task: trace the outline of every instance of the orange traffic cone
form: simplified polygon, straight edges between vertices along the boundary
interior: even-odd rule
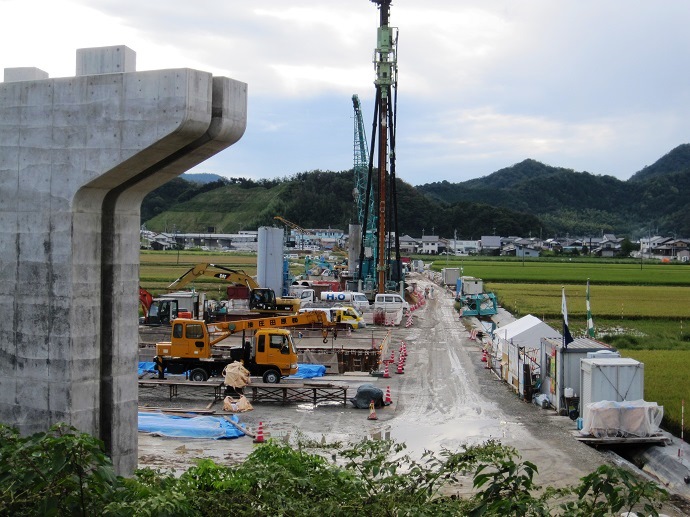
[[[253,441],[255,443],[264,443],[265,441],[263,431],[263,422],[259,422],[259,424],[256,436]]]
[[[395,362],[395,351],[393,350],[391,350],[391,354],[390,361],[391,363]]]
[[[370,420],[376,420],[378,419],[375,411],[374,401],[372,400],[369,407],[370,411],[370,413],[367,419]]]
[[[390,386],[387,386],[386,394],[385,395],[384,404],[388,405],[392,404],[392,402]]]
[[[388,365],[386,362],[384,369],[383,376],[381,377],[386,378],[390,378],[389,367],[388,369]]]
[[[402,374],[405,372],[403,371],[404,365],[404,361],[401,359],[398,363],[396,374]]]

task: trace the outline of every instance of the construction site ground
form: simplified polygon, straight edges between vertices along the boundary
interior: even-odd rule
[[[370,383],[386,391],[389,386],[393,404],[376,410],[376,420],[369,420],[369,410],[333,401],[314,406],[310,403],[256,403],[252,411],[238,414],[241,424],[256,432],[261,421],[266,436],[293,444],[299,438],[323,442],[356,442],[366,439],[389,438],[406,444],[408,453],[417,457],[425,451],[458,450],[465,444],[480,444],[492,438],[517,449],[522,458],[538,465],[538,484],[557,487],[573,485],[605,462],[631,466],[618,456],[603,449],[596,449],[573,439],[576,423],[550,409],[544,409],[522,400],[481,361],[481,344],[470,339],[469,323],[460,319],[453,307],[453,293],[434,284],[425,276],[417,274],[413,276],[419,288],[433,287],[433,293],[423,306],[413,312],[413,325],[381,329],[376,331],[391,331],[391,348],[397,352],[403,341],[408,353],[403,374],[396,374],[396,365],[392,365],[389,379],[361,372],[327,376],[310,382],[330,382],[349,385],[348,397],[353,396],[360,385]],[[239,463],[258,446],[249,436],[226,440],[168,438],[139,433],[139,466],[178,472],[186,470],[200,458],[209,458],[221,464]],[[168,388],[140,388],[139,407],[167,409],[211,410],[224,415],[222,400],[214,403],[212,393],[180,387],[178,396],[170,400]],[[690,507],[681,508],[685,501],[679,498],[676,505],[663,508],[666,515],[687,515]],[[471,491],[470,479],[461,491]]]

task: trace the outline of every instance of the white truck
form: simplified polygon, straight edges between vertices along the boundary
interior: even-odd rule
[[[308,304],[313,304],[319,302],[323,302],[334,305],[339,304],[345,306],[352,306],[360,312],[365,311],[369,309],[369,301],[364,293],[347,291],[331,291],[321,292],[318,298],[315,290],[311,289],[304,289],[300,295],[300,304],[303,308]]]

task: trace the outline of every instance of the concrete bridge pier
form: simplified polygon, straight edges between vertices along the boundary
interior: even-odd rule
[[[187,68],[136,73],[134,52],[124,46],[77,50],[77,76],[50,80],[43,71],[31,68],[5,69],[5,82],[0,84],[0,309],[4,317],[0,319],[0,421],[18,428],[24,434],[46,429],[55,422],[65,422],[103,439],[119,474],[131,474],[137,465],[137,386],[136,382],[140,205],[145,194],[236,142],[246,129],[247,84]]]

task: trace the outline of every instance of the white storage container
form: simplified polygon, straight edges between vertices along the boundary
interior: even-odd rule
[[[459,268],[442,268],[442,276],[444,285],[451,286],[455,286],[457,281],[460,276],[460,272]]]
[[[581,388],[580,407],[583,419],[587,421],[587,404],[603,401],[631,401],[644,399],[644,364],[629,358],[610,358],[606,359],[594,358],[582,359],[580,372],[581,380],[580,384]]]

